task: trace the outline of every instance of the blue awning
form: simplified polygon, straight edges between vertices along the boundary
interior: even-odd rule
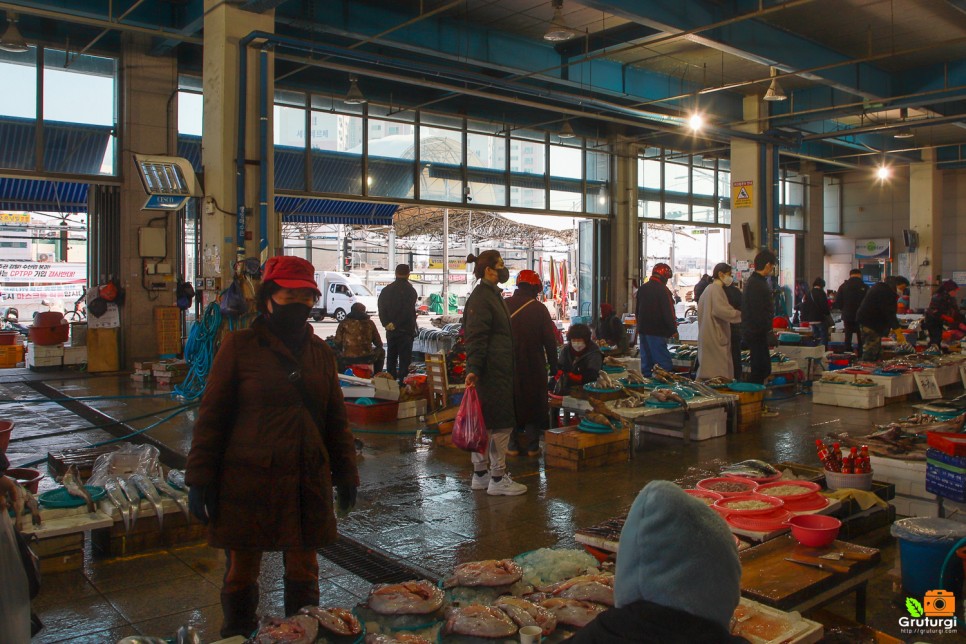
[[[52,121],[45,121],[43,142],[44,170],[69,174],[98,175],[114,129],[109,126],[93,125]],[[5,116],[0,118],[0,140],[3,144],[0,148],[0,167],[31,170],[35,168],[36,136],[36,120]]]
[[[391,225],[393,216],[398,207],[394,204],[372,203],[302,197],[275,196],[275,209],[282,217],[283,223],[337,224],[355,225]]]
[[[88,209],[88,184],[43,180],[0,178],[0,210],[43,211],[65,213],[86,213]]]

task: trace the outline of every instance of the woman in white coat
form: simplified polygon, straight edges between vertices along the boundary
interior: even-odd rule
[[[697,379],[706,379],[721,377],[731,380],[734,375],[731,347],[731,324],[741,322],[741,312],[731,306],[724,288],[733,282],[731,266],[726,263],[719,263],[714,268],[712,273],[713,281],[702,293],[698,303],[698,364]]]

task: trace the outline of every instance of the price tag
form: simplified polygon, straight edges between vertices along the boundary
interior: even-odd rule
[[[942,394],[934,373],[929,373],[921,372],[913,374],[922,399],[926,400],[942,398]]]

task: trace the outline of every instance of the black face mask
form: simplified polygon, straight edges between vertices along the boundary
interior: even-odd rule
[[[282,305],[272,300],[272,311],[270,315],[271,322],[280,333],[287,335],[294,335],[303,329],[307,322],[308,317],[311,311],[311,307],[303,303],[299,302]]]

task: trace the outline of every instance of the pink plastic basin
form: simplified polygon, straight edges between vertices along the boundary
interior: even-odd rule
[[[829,545],[836,539],[842,524],[838,518],[822,515],[812,514],[794,516],[787,521],[786,525],[790,526],[792,535],[800,544],[810,547],[821,547]]]
[[[6,473],[9,476],[25,487],[29,491],[34,494],[38,493],[40,480],[46,476],[38,470],[33,468],[9,468]]]
[[[0,453],[5,453],[8,446],[14,425],[13,421],[5,420],[0,420]]]

